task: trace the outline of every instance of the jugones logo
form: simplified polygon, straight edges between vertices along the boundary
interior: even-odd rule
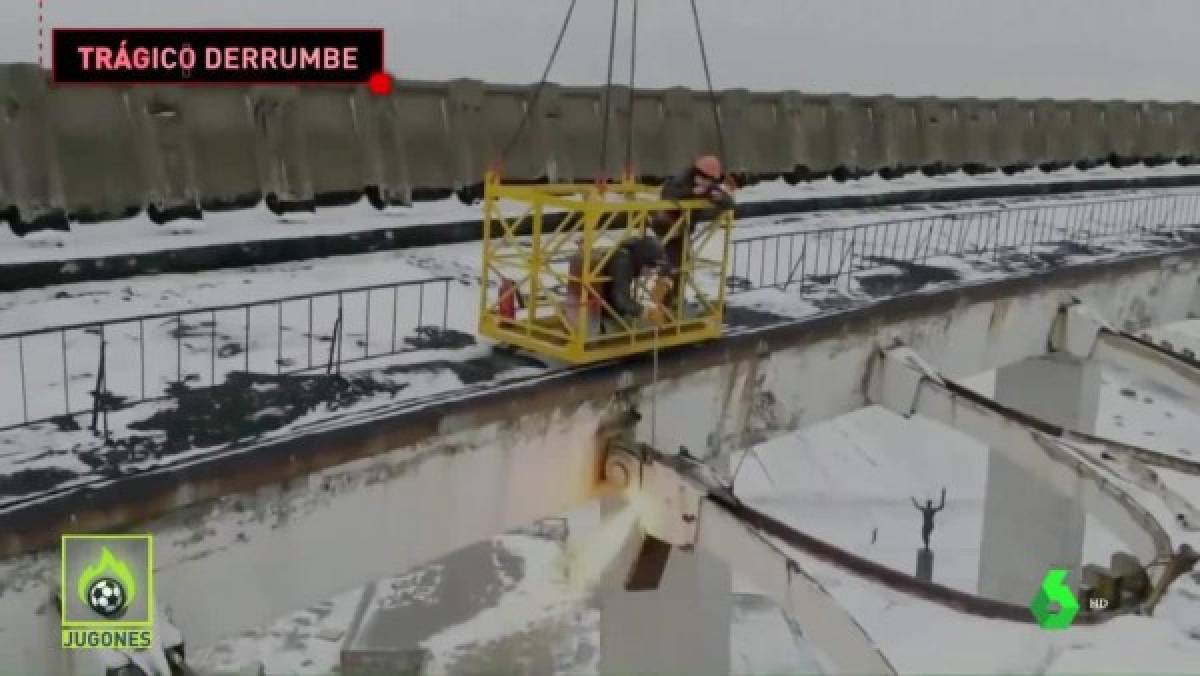
[[[153,609],[153,558],[152,535],[64,535],[62,542],[62,577],[61,581],[62,645],[68,648],[131,648],[148,647],[152,641]]]

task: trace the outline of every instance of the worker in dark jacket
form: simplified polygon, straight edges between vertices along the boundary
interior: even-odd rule
[[[690,168],[664,182],[660,195],[663,200],[675,200],[704,198],[712,202],[716,213],[734,208],[734,199],[724,184],[725,177],[719,159],[710,154],[698,158]],[[684,250],[691,238],[690,226],[682,226],[674,233],[669,232],[681,214],[679,210],[659,212],[652,221],[652,227],[662,240],[668,262],[673,285],[663,302],[669,307],[674,306],[675,296],[683,282],[681,272]],[[700,216],[694,214],[693,223],[700,220]]]
[[[662,246],[653,234],[628,238],[621,243],[605,266],[605,274],[608,278],[604,293],[605,300],[612,309],[626,319],[640,319],[660,325],[664,320],[663,308],[658,302],[642,303],[636,299],[636,284],[639,277],[646,276],[662,269],[667,263]]]

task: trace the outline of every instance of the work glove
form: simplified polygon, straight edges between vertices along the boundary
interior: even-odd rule
[[[651,295],[655,303],[661,304],[673,286],[674,282],[671,278],[663,276],[659,276],[655,281],[654,287],[651,291]]]
[[[662,307],[658,303],[648,304],[643,308],[642,319],[656,325],[662,325],[665,321],[665,313]]]

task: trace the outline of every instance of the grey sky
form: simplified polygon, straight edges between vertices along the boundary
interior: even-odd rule
[[[699,0],[716,86],[911,95],[1127,98],[1133,99],[1200,100],[1200,82],[1195,75],[1195,27],[1200,24],[1200,3],[1195,0]],[[473,77],[490,81],[530,82],[538,77],[570,0],[44,0],[47,27],[130,26],[166,27],[377,26],[386,30],[388,68],[401,78],[432,79]],[[704,84],[687,0],[641,0],[637,80],[645,86]],[[610,4],[607,0],[580,0],[552,79],[577,85],[604,81]],[[36,61],[36,0],[0,0],[6,6],[0,26],[0,61]],[[628,76],[628,40],[621,40],[617,70],[619,82]],[[622,0],[623,35],[627,34],[629,0]]]

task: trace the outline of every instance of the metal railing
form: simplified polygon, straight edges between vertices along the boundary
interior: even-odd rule
[[[990,255],[996,258],[1028,248],[1031,256],[1036,246],[1064,242],[1085,242],[1096,237],[1162,231],[1200,223],[1200,192],[1088,201],[1078,203],[999,208],[932,215],[867,224],[764,235],[734,240],[729,280],[732,293],[772,287],[785,290],[795,284],[802,288],[809,284],[848,284],[854,274],[898,264],[920,264],[939,256]]]
[[[229,372],[252,371],[292,374],[319,369],[338,373],[343,365],[408,351],[432,339],[430,329],[447,329],[451,277],[437,277],[291,296],[238,304],[203,307],[0,334],[0,380],[6,391],[0,403],[0,430],[55,420],[68,424],[75,416],[91,413],[93,431],[102,422],[107,428],[107,412],[120,406],[162,399],[176,386],[209,387],[219,384]]]

